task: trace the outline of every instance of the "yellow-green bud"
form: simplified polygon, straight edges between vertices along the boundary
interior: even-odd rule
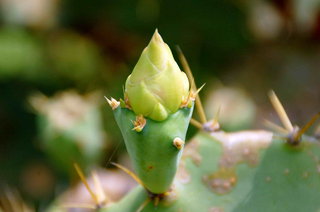
[[[136,114],[145,116],[157,121],[165,120],[169,114],[175,113],[179,108],[183,99],[187,98],[189,89],[189,82],[185,73],[181,71],[174,59],[171,51],[167,44],[162,39],[157,30],[156,30],[149,44],[143,51],[138,62],[135,67],[131,75],[127,78],[125,91],[132,109]]]

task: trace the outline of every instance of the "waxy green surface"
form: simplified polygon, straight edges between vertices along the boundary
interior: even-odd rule
[[[178,137],[182,140],[185,140],[185,138],[189,123],[192,114],[193,108],[185,108],[179,109],[176,113],[169,115],[167,119],[160,122],[147,119],[146,125],[141,132],[137,132],[131,129],[134,127],[132,121],[136,120],[136,114],[128,109],[119,107],[114,110],[115,119],[122,133],[129,154],[132,160],[134,170],[139,178],[140,178],[148,190],[154,193],[163,193],[170,189],[170,187],[176,173],[179,162],[183,149],[177,149],[173,144],[173,140]]]
[[[240,160],[233,168],[236,182],[229,191],[223,194],[218,194],[212,183],[210,187],[204,177],[218,172],[222,168],[221,163],[224,153],[227,151],[226,146],[223,142],[228,142],[227,139],[219,141],[218,136],[204,133],[199,133],[193,140],[186,149],[180,164],[185,163],[185,170],[180,169],[174,183],[174,192],[155,207],[152,201],[141,211],[146,212],[217,212],[254,212],[258,211],[267,212],[275,211],[280,212],[302,212],[306,211],[315,212],[320,210],[320,172],[319,167],[320,149],[319,142],[308,138],[304,138],[300,146],[296,147],[289,146],[282,140],[273,139],[268,145],[261,148],[257,151],[257,155],[250,155],[250,151],[245,151],[240,154],[246,154],[246,159]],[[120,202],[112,204],[101,210],[104,212],[118,212],[122,211],[131,212],[136,212],[137,210],[147,198],[147,192],[140,186],[133,190],[124,198]],[[259,138],[269,139],[265,137],[272,134],[251,131],[252,135],[256,141],[249,144],[254,146],[255,142],[259,142]],[[245,150],[242,145],[239,151]],[[241,138],[246,145],[245,138]],[[261,134],[258,136],[254,136],[255,133]]]

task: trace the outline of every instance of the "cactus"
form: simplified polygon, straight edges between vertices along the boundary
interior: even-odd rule
[[[174,183],[173,190],[156,205],[152,201],[140,211],[148,212],[155,211],[180,211],[187,212],[199,211],[203,212],[218,211],[298,211],[316,211],[319,207],[320,182],[319,177],[319,159],[320,153],[319,144],[308,137],[304,137],[298,146],[292,146],[278,139],[272,139],[272,133],[265,131],[246,131],[234,133],[214,132],[210,133],[202,132],[196,135],[186,147],[184,156],[180,164],[180,169]],[[121,201],[101,210],[106,212],[127,211],[136,212],[149,196],[140,186]]]
[[[218,119],[207,120],[200,100],[197,95],[197,90],[189,68],[182,53],[180,58],[190,80],[191,88],[188,92],[184,92],[188,87],[183,74],[175,74],[182,83],[175,85],[184,87],[168,99],[175,98],[180,98],[179,107],[168,107],[163,99],[159,100],[158,95],[161,91],[143,86],[130,84],[136,74],[135,70],[127,80],[124,100],[107,99],[114,112],[115,118],[124,138],[127,149],[132,160],[136,175],[120,165],[116,165],[133,176],[140,184],[121,200],[117,202],[107,202],[103,204],[98,204],[94,207],[100,212],[196,212],[219,212],[234,211],[238,212],[271,211],[319,211],[320,205],[320,144],[316,134],[311,136],[304,135],[308,128],[319,118],[320,114],[315,115],[308,124],[301,128],[292,125],[274,91],[270,93],[270,99],[284,126],[284,128],[267,121],[267,124],[276,131],[257,130],[234,132],[227,133],[219,129]],[[193,107],[194,99],[201,122],[191,118],[191,123],[201,130],[184,146],[185,135],[187,130]],[[145,57],[149,47],[143,53],[136,67],[155,67],[141,63],[147,63],[162,64],[158,59],[163,59],[163,50],[159,51],[147,60]],[[147,80],[154,75],[162,73],[161,69],[145,74],[138,74],[139,82]],[[151,85],[157,88],[167,88],[166,92],[171,92],[169,88],[164,85]],[[160,80],[159,83],[170,83],[170,80]],[[175,63],[170,52],[170,61]],[[160,43],[163,48],[162,40],[156,38]],[[167,54],[171,50],[166,49]]]
[[[122,104],[114,99],[107,99],[114,112],[115,118],[124,138],[127,149],[133,162],[134,168],[145,189],[154,194],[162,194],[169,190],[177,169],[181,155],[187,130],[192,113],[193,107],[189,92],[189,83],[186,75],[181,71],[174,60],[170,49],[163,41],[156,30],[149,44],[145,49],[132,73],[127,79],[125,91],[125,99]]]
[[[154,198],[141,187],[137,188],[121,201],[101,210],[110,212],[123,211],[142,211],[146,212],[153,211],[204,211],[266,211],[317,211],[319,207],[320,191],[320,150],[319,141],[312,137],[302,135],[306,127],[301,130],[293,131],[286,131],[282,138],[277,138],[273,133],[266,131],[245,131],[232,133],[218,132],[200,132],[187,144],[171,191],[160,200],[158,205],[149,201],[145,204],[146,200]],[[289,123],[290,129],[297,129],[297,127],[291,127],[290,121],[279,111],[285,123]],[[307,126],[320,115],[316,115]]]

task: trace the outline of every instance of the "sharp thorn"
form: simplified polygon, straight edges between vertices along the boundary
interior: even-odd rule
[[[280,119],[285,128],[286,129],[290,132],[294,131],[293,130],[293,126],[284,109],[283,106],[280,101],[276,95],[274,91],[271,90],[269,93],[269,97],[272,104]]]

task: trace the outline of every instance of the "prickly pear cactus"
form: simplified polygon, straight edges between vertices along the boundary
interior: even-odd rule
[[[109,212],[124,211],[132,212],[141,211],[147,212],[158,211],[174,212],[178,211],[189,212],[197,211],[210,212],[235,211],[239,212],[248,211],[317,211],[320,207],[320,160],[319,142],[305,137],[298,146],[292,146],[279,139],[272,139],[272,133],[265,131],[248,131],[246,132],[230,133],[218,132],[209,134],[204,132],[198,134],[186,147],[181,161],[179,170],[170,191],[161,197],[159,202],[156,206],[154,197],[142,187],[138,187],[129,193],[122,201],[112,204],[101,210]]]
[[[119,202],[106,204],[99,208],[99,212],[196,212],[224,212],[229,211],[236,212],[275,211],[279,212],[296,211],[320,211],[320,141],[313,137],[303,135],[320,115],[316,115],[306,126],[301,129],[291,124],[280,102],[274,93],[270,93],[270,98],[285,128],[269,124],[277,129],[277,133],[266,131],[246,131],[227,133],[219,130],[219,125],[217,120],[208,121],[202,112],[201,103],[196,102],[200,112],[201,123],[192,119],[193,124],[200,128],[200,132],[183,148],[185,136],[192,110],[195,94],[191,89],[187,95],[185,91],[187,83],[179,83],[175,86],[182,86],[181,92],[175,92],[170,96],[171,89],[165,85],[171,82],[162,75],[158,85],[144,83],[149,79],[162,73],[163,68],[172,67],[164,64],[173,62],[170,51],[157,33],[143,53],[134,72],[127,80],[125,97],[125,101],[107,100],[113,109],[116,121],[122,133],[130,156],[133,162],[137,180],[140,184]],[[184,80],[184,74],[173,68],[169,76],[177,82]],[[180,99],[173,108],[165,101],[171,101],[175,97]],[[142,70],[136,71],[139,67],[146,68],[151,68],[151,72],[144,75]],[[154,49],[151,58],[147,55],[151,44]],[[166,95],[161,95],[161,87],[165,87]],[[134,78],[139,79],[130,84]],[[135,91],[130,95],[132,87]],[[195,86],[192,78],[191,85]],[[136,102],[132,106],[129,102]]]
[[[189,82],[185,73],[180,70],[172,55],[171,51],[156,30],[149,44],[144,50],[136,66],[126,82],[125,93],[125,100],[120,100],[121,103],[112,98],[111,100],[107,99],[114,112],[116,121],[122,133],[128,151],[133,163],[137,175],[145,189],[154,194],[162,194],[169,190],[177,170],[182,151],[187,130],[192,113],[193,107],[191,91],[189,93]]]
[[[192,108],[184,108],[169,116],[165,121],[161,122],[154,121],[150,119],[145,120],[146,124],[141,133],[131,129],[133,128],[131,120],[134,120],[136,115],[128,109],[119,107],[114,112],[118,124],[122,133],[130,156],[133,161],[134,168],[139,178],[143,183],[146,189],[154,193],[162,193],[167,191],[170,187],[176,172],[183,148],[183,143],[189,123],[192,112]],[[183,142],[178,146],[177,142]]]

